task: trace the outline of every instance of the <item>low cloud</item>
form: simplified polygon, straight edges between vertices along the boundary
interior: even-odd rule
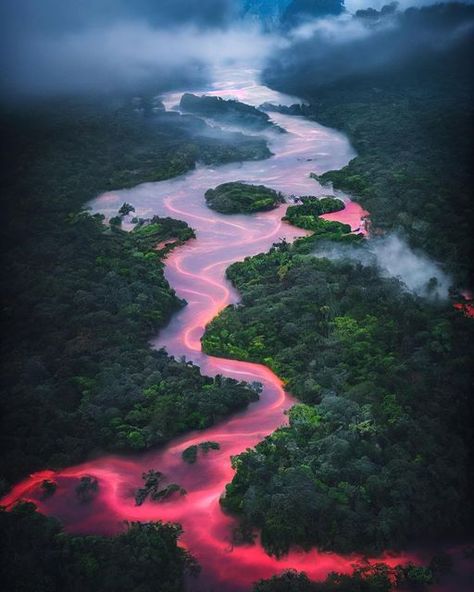
[[[382,8],[381,12],[366,11],[355,16],[348,14],[337,17],[310,20],[288,33],[288,46],[271,57],[264,78],[271,84],[282,85],[292,93],[311,92],[321,87],[338,81],[375,74],[383,74],[390,70],[417,64],[421,67],[425,60],[442,59],[448,52],[457,51],[463,65],[468,59],[474,33],[474,6],[454,3],[431,6],[426,8],[411,8],[403,12],[398,11],[395,4]]]
[[[102,26],[120,22],[142,21],[157,27],[192,24],[203,29],[222,27],[230,23],[235,14],[236,9],[234,0],[1,0],[0,13],[6,32],[11,31],[15,36],[25,31],[46,33],[75,31],[92,26]]]
[[[208,77],[211,69],[235,60],[259,63],[268,53],[273,38],[261,34],[257,24],[249,25],[232,19],[235,6],[230,0],[166,0],[158,2],[151,0],[128,2],[124,0],[73,0],[46,0],[40,3],[35,0],[6,0],[0,9],[3,26],[1,38],[0,77],[3,93],[12,96],[42,96],[85,93],[89,94],[119,91],[123,89],[132,91],[145,84],[160,90],[198,86]]]
[[[466,7],[442,8],[425,22],[414,13],[385,16],[375,23],[373,19],[353,18],[348,14],[337,17],[311,19],[283,35],[281,31],[262,33],[262,19],[248,20],[242,18],[243,0],[57,0],[4,0],[0,4],[0,82],[4,95],[33,97],[65,94],[114,92],[118,90],[138,90],[138,86],[147,84],[158,90],[189,88],[202,85],[214,66],[226,65],[234,60],[244,67],[246,62],[256,69],[268,56],[274,56],[267,74],[292,79],[296,91],[300,82],[317,84],[372,69],[383,68],[388,63],[410,57],[427,48],[437,51],[465,36],[472,28],[473,15]],[[255,0],[255,10],[265,16],[268,6]],[[356,5],[347,5],[348,9],[363,8],[372,2]]]
[[[70,93],[82,93],[109,92],[119,89],[134,89],[143,84],[152,84],[160,89],[177,88],[202,82],[208,74],[210,68],[225,64],[237,58],[241,61],[259,59],[266,54],[270,40],[260,36],[257,30],[238,28],[224,30],[203,31],[195,27],[185,26],[172,29],[156,29],[145,23],[118,24],[109,27],[95,28],[48,37],[34,37],[25,45],[17,48],[14,61],[4,64],[4,89],[16,94],[39,95]]]
[[[363,265],[375,265],[384,276],[398,278],[402,283],[405,289],[419,296],[432,300],[446,300],[449,295],[449,289],[452,284],[450,276],[443,271],[439,265],[423,254],[413,251],[402,237],[395,234],[391,234],[384,237],[371,239],[362,247],[328,244],[317,250],[314,254],[319,257],[326,257],[333,260],[341,260],[357,262]]]

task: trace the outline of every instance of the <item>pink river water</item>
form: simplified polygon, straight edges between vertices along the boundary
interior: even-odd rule
[[[234,592],[249,590],[256,579],[272,576],[289,567],[306,571],[313,579],[323,579],[331,571],[350,572],[360,557],[294,550],[280,561],[268,556],[260,545],[232,546],[231,532],[236,520],[222,512],[218,501],[233,474],[229,457],[252,447],[286,421],[284,412],[296,402],[284,389],[279,378],[263,365],[212,357],[202,353],[200,339],[207,323],[228,304],[237,302],[240,297],[225,278],[225,270],[231,263],[268,249],[282,238],[291,241],[307,233],[281,221],[286,205],[272,211],[249,216],[243,215],[225,216],[206,208],[204,191],[228,180],[264,184],[289,195],[321,195],[333,192],[322,187],[308,175],[342,167],[355,155],[346,137],[307,119],[274,113],[271,118],[289,134],[268,132],[269,146],[274,155],[267,160],[214,167],[200,166],[188,174],[166,181],[141,185],[135,188],[101,195],[90,204],[93,210],[113,216],[124,201],[132,203],[139,217],[159,215],[185,220],[196,232],[196,238],[171,253],[166,262],[166,277],[179,296],[188,303],[152,341],[154,348],[165,347],[169,354],[192,361],[208,376],[219,374],[241,380],[262,382],[264,388],[259,401],[207,430],[189,433],[147,453],[124,456],[105,456],[58,472],[46,471],[35,473],[20,483],[1,501],[8,505],[19,499],[33,500],[42,512],[59,518],[69,532],[109,534],[121,532],[124,521],[173,520],[182,524],[185,531],[181,541],[202,565],[202,574],[196,579],[190,579],[188,590]],[[265,101],[290,105],[295,99],[260,86],[252,70],[221,72],[219,82],[206,93],[235,98],[256,106]],[[141,506],[135,506],[134,491],[143,484],[141,474],[151,468],[161,471],[169,481],[178,483],[188,491],[187,495],[164,503],[147,501]],[[91,504],[80,504],[75,493],[78,477],[91,474],[99,481],[99,493]],[[327,217],[349,223],[354,230],[358,229],[367,213],[344,195],[346,209]],[[189,446],[207,440],[218,441],[221,449],[200,455],[196,464],[188,465],[181,458],[182,451]],[[45,501],[40,494],[39,485],[47,477],[57,482],[57,492]],[[419,561],[417,553],[379,556],[390,565],[410,560]],[[168,95],[164,103],[170,108],[179,101],[179,95]]]

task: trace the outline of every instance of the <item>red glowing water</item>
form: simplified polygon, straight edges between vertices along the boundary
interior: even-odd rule
[[[202,167],[183,177],[99,197],[92,205],[95,210],[112,215],[124,201],[132,203],[138,216],[166,215],[185,220],[196,230],[197,238],[172,252],[166,262],[166,276],[178,295],[186,299],[189,304],[174,316],[153,342],[154,347],[165,347],[171,355],[184,356],[200,366],[203,373],[211,376],[219,374],[247,381],[260,381],[264,387],[260,400],[229,419],[204,431],[189,433],[172,441],[163,448],[128,456],[108,456],[57,472],[41,471],[20,483],[1,501],[8,505],[19,499],[33,500],[42,512],[58,517],[70,532],[113,534],[123,529],[123,521],[169,520],[182,523],[185,533],[181,541],[197,558],[203,569],[202,576],[190,584],[192,590],[248,591],[255,580],[272,575],[290,567],[306,571],[311,578],[322,579],[331,571],[349,572],[360,557],[321,553],[315,550],[306,553],[295,550],[280,561],[268,556],[259,544],[233,547],[230,534],[236,521],[221,511],[219,499],[233,475],[229,457],[253,446],[286,421],[284,413],[295,401],[285,392],[279,378],[263,365],[216,358],[202,354],[200,340],[207,323],[225,306],[238,300],[237,294],[225,277],[225,269],[233,262],[265,250],[284,237],[289,241],[306,233],[280,221],[286,206],[252,216],[224,216],[206,209],[203,194],[207,188],[232,179],[263,183],[289,194],[324,194],[329,192],[309,177],[309,173],[343,167],[354,154],[344,136],[301,118],[275,114],[274,121],[292,133],[268,135],[274,156],[265,161],[216,168]],[[147,501],[141,506],[135,506],[134,493],[142,484],[141,474],[152,467],[187,490],[187,495],[164,503]],[[236,92],[225,91],[255,105],[272,97],[277,103],[290,100],[252,83],[246,86],[242,83]],[[80,504],[74,491],[80,476],[93,475],[99,481],[99,493],[92,503]],[[184,448],[206,440],[218,441],[221,449],[200,455],[195,465],[188,465],[180,458]],[[349,223],[354,230],[359,229],[366,214],[357,204],[348,201],[346,210],[326,217]],[[46,499],[41,496],[39,485],[46,477],[57,482],[56,494]],[[382,558],[391,565],[408,560],[418,561],[415,555],[399,554]]]

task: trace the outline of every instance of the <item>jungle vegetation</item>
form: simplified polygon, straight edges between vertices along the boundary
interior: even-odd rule
[[[341,200],[328,196],[319,198],[312,196],[302,196],[299,200],[302,204],[294,206],[290,206],[287,210],[284,220],[289,222],[294,225],[308,230],[312,230],[315,234],[322,234],[326,233],[332,229],[339,229],[343,232],[350,233],[351,229],[350,225],[343,225],[340,223],[330,221],[326,221],[320,218],[321,215],[342,210],[345,206]]]
[[[205,197],[207,203],[210,208],[225,214],[242,213],[250,214],[254,212],[273,209],[283,202],[283,196],[279,192],[261,185],[254,185],[237,182],[228,182],[220,185],[214,189],[206,190]]]
[[[2,287],[4,296],[2,357],[1,440],[3,451],[0,468],[4,486],[38,468],[62,468],[103,449],[138,450],[157,444],[185,430],[206,427],[224,415],[247,404],[257,396],[254,391],[230,379],[202,377],[196,366],[169,358],[163,351],[152,351],[147,341],[182,304],[164,278],[162,258],[171,247],[156,253],[154,245],[173,238],[175,247],[194,235],[185,223],[162,217],[150,220],[129,234],[120,229],[121,217],[132,212],[133,204],[124,204],[113,225],[105,225],[101,216],[82,211],[84,203],[102,191],[167,178],[193,168],[197,159],[208,163],[269,156],[264,140],[232,134],[209,136],[196,133],[207,126],[195,117],[151,111],[124,101],[117,103],[64,101],[11,108],[1,116],[4,198]]]
[[[452,3],[394,13],[393,6],[377,11],[359,11],[353,18],[376,33],[367,37],[367,41],[344,46],[319,48],[311,40],[293,45],[274,56],[265,73],[266,83],[281,91],[304,97],[308,105],[278,110],[308,116],[323,124],[341,129],[348,135],[358,155],[343,169],[322,174],[320,180],[348,192],[368,210],[374,232],[398,231],[405,235],[412,246],[421,249],[445,265],[461,284],[472,285],[474,281],[472,246],[472,229],[474,218],[472,191],[473,122],[472,35],[458,35],[454,32],[474,21],[474,7],[467,5]],[[411,41],[422,36],[434,39],[429,51]],[[377,35],[377,26],[383,24],[384,19],[392,19],[391,34],[382,29]],[[371,66],[370,61],[377,54],[383,67]],[[437,43],[442,39],[456,39],[454,43]]]
[[[449,555],[438,555],[433,558],[428,567],[418,566],[410,563],[392,568],[383,563],[357,567],[351,575],[333,572],[322,582],[311,581],[304,572],[290,570],[266,580],[260,580],[254,585],[253,592],[391,592],[399,589],[407,591],[422,591],[428,589],[431,584],[440,580],[444,575],[450,571],[451,561]]]
[[[2,534],[0,553],[2,568],[2,589],[6,592],[50,592],[54,590],[105,592],[180,592],[184,590],[185,574],[197,574],[199,569],[195,559],[177,543],[182,532],[178,525],[160,522],[138,523],[129,523],[124,533],[113,536],[82,536],[65,533],[57,520],[40,514],[32,503],[21,502],[10,511],[0,510],[0,522]]]
[[[473,351],[473,323],[448,305],[433,305],[405,291],[396,278],[382,278],[376,268],[346,261],[330,261],[308,253],[306,238],[293,245],[278,243],[269,252],[232,265],[226,274],[242,294],[242,304],[228,307],[210,323],[203,339],[204,350],[210,354],[264,363],[286,382],[286,388],[302,402],[289,411],[289,425],[279,429],[255,446],[232,459],[236,473],[221,502],[224,508],[241,516],[245,525],[260,527],[262,543],[268,552],[280,557],[293,545],[345,552],[359,551],[373,553],[417,540],[464,533],[472,511],[469,476],[472,447],[470,428],[472,418],[470,361]]]

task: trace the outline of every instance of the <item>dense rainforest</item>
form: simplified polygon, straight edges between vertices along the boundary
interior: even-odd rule
[[[186,224],[166,217],[138,221],[130,233],[120,227],[133,216],[133,204],[124,204],[109,222],[84,210],[86,201],[101,192],[167,178],[189,171],[199,162],[218,164],[269,157],[265,140],[212,128],[196,116],[165,112],[160,100],[144,97],[108,101],[62,100],[4,108],[0,114],[4,190],[3,263],[2,269],[3,309],[0,493],[29,472],[46,467],[59,468],[106,451],[130,452],[147,449],[187,430],[204,428],[257,399],[257,388],[224,377],[204,378],[196,366],[151,349],[146,341],[183,305],[163,276],[164,256],[194,235]],[[202,342],[207,353],[264,363],[274,370],[299,401],[288,413],[288,424],[231,460],[236,472],[221,501],[223,509],[241,518],[240,542],[251,543],[259,527],[263,546],[272,556],[282,557],[292,547],[368,553],[467,534],[472,517],[472,385],[473,323],[447,302],[416,297],[398,279],[383,277],[377,267],[321,256],[326,244],[347,244],[363,253],[363,237],[350,234],[350,226],[323,220],[321,214],[341,209],[339,199],[304,197],[286,212],[286,220],[315,234],[292,245],[277,242],[270,251],[231,266],[226,274],[243,295],[242,304],[225,309],[209,326]],[[306,98],[308,105],[282,109],[346,131],[359,155],[345,168],[315,178],[349,192],[370,211],[374,235],[396,230],[454,274],[458,287],[472,287],[471,226],[472,87],[469,69],[472,43],[459,29],[473,21],[473,7],[433,7],[399,13],[393,6],[356,12],[354,25],[376,32],[348,43],[315,51],[311,34],[289,38],[267,68],[265,79],[274,87]],[[20,503],[8,510],[0,509],[2,581],[5,590],[86,590],[182,592],[186,576],[199,570],[193,557],[179,545],[180,525],[132,522],[118,537],[78,536],[65,533],[57,521],[39,514],[32,503]],[[352,575],[333,573],[323,582],[311,582],[305,574],[292,571],[255,583],[254,592],[387,592],[394,588],[421,590],[449,567],[449,558],[439,557],[429,566],[358,566]],[[260,131],[275,128],[264,112],[236,101],[185,94],[181,110]],[[208,193],[209,205],[220,211],[252,212],[274,206],[281,197],[258,185],[250,197],[238,183]],[[338,0],[317,3],[297,0],[285,3],[281,28],[300,23],[304,14],[341,14],[344,4]],[[136,491],[136,504],[185,492],[174,482],[161,489],[162,473],[153,469],[143,474],[144,486]],[[220,449],[219,442],[204,441],[182,450],[182,462],[191,465]],[[93,477],[82,477],[75,492],[86,500],[98,485]],[[55,484],[42,482],[45,497],[54,492]]]
[[[394,13],[394,6],[378,11],[371,9],[357,12],[353,19],[354,29],[365,27],[372,33],[355,42],[350,36],[333,46],[316,37],[295,43],[274,56],[264,75],[266,83],[283,92],[293,93],[306,99],[307,105],[293,110],[313,118],[320,123],[340,129],[347,133],[358,155],[343,170],[326,173],[320,179],[348,192],[370,212],[373,230],[378,232],[401,231],[413,246],[422,249],[455,273],[459,283],[472,286],[474,282],[472,247],[473,200],[472,198],[473,112],[472,57],[473,53],[472,22],[474,18],[474,7],[460,4],[446,4]]]
[[[225,309],[208,327],[202,343],[209,354],[261,362],[272,368],[284,381],[288,390],[303,402],[289,411],[289,426],[278,429],[254,448],[232,458],[236,473],[222,501],[223,508],[241,515],[245,524],[261,527],[261,540],[268,552],[280,557],[293,545],[346,552],[359,551],[374,553],[387,548],[397,548],[415,540],[464,533],[471,511],[469,472],[471,441],[470,365],[474,329],[472,322],[446,304],[432,304],[407,292],[396,278],[383,278],[375,267],[318,257],[315,238],[302,240],[292,245],[277,243],[271,251],[232,265],[226,274],[242,294],[242,304]]]
[[[61,590],[103,592],[183,592],[185,573],[196,574],[199,568],[191,555],[177,544],[181,531],[180,526],[160,523],[130,523],[124,533],[112,537],[98,536],[78,536],[65,533],[57,519],[46,517],[36,511],[33,503],[21,502],[10,512],[0,510],[0,524],[2,535],[0,546],[0,555],[2,567],[2,589],[6,591],[20,591],[48,592]]]
[[[304,196],[298,199],[302,204],[288,207],[284,220],[294,225],[308,230],[312,230],[315,235],[329,228],[336,228],[340,227],[340,223],[327,221],[319,217],[323,214],[339,211],[344,209],[344,203],[339,199],[328,196],[319,198],[312,196]],[[350,233],[352,228],[348,225],[344,225],[346,233]]]
[[[249,214],[255,212],[269,210],[275,208],[280,203],[284,201],[283,195],[276,191],[262,185],[253,185],[237,182],[228,182],[220,185],[214,189],[207,190],[205,194],[206,203],[210,208],[222,213],[228,214],[237,213],[245,213]]]
[[[84,202],[102,191],[172,176],[190,170],[198,159],[210,163],[266,157],[269,152],[263,140],[237,134],[211,134],[203,122],[193,117],[162,113],[143,99],[116,104],[67,102],[14,109],[2,116],[4,203],[2,286],[4,294],[2,360],[2,455],[0,471],[4,486],[36,469],[60,467],[77,462],[93,452],[106,449],[139,450],[164,441],[183,430],[208,426],[215,420],[255,399],[256,394],[244,385],[222,378],[211,379],[201,376],[197,367],[171,359],[163,352],[152,351],[146,341],[182,304],[164,279],[162,259],[168,249],[156,252],[154,245],[172,238],[175,246],[194,234],[183,222],[157,218],[140,225],[131,233],[122,232],[119,222],[130,209],[127,204],[110,228],[101,217],[82,211]]]
[[[257,581],[252,592],[392,592],[400,589],[406,591],[420,591],[428,589],[430,585],[442,578],[451,568],[450,558],[445,554],[434,556],[428,567],[416,566],[412,564],[401,565],[391,568],[382,563],[354,568],[353,574],[332,573],[322,582],[311,581],[304,572],[289,570],[280,575],[264,580]]]
[[[222,501],[224,508],[241,515],[246,530],[253,525],[262,529],[262,542],[269,552],[279,556],[295,545],[349,551],[375,552],[417,540],[464,533],[472,513],[470,473],[472,468],[471,401],[472,322],[441,303],[435,305],[408,293],[398,280],[382,278],[376,268],[347,261],[318,258],[315,238],[322,238],[325,224],[307,201],[289,210],[287,220],[315,232],[308,249],[308,239],[294,245],[276,244],[271,252],[231,266],[227,275],[243,294],[242,306],[230,307],[211,323],[202,343],[208,353],[264,362],[285,380],[288,390],[303,402],[289,411],[289,425],[276,431],[257,446],[232,459],[237,472]],[[470,69],[473,35],[462,35],[457,28],[474,17],[473,7],[450,5],[396,13],[395,7],[357,12],[353,21],[376,32],[360,41],[332,46],[317,38],[298,41],[275,56],[264,76],[273,87],[305,97],[309,104],[278,110],[308,117],[347,132],[359,155],[345,168],[316,177],[348,192],[370,211],[373,234],[400,231],[414,247],[421,248],[454,273],[458,284],[472,286],[471,230],[472,226],[472,80]],[[421,40],[400,53],[400,48],[416,31],[422,29],[427,39],[448,35],[453,40],[428,51]],[[396,19],[397,27],[384,27],[385,19]],[[341,232],[329,237],[340,241]]]

